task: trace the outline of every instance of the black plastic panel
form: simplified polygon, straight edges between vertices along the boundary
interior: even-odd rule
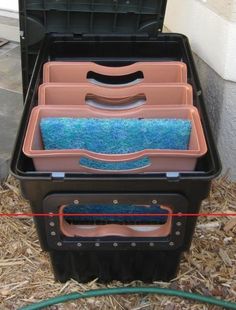
[[[182,253],[178,251],[138,250],[128,251],[121,250],[111,251],[103,251],[91,250],[86,252],[79,252],[67,251],[63,252],[54,251],[50,253],[52,264],[56,280],[62,282],[66,282],[72,278],[81,283],[98,279],[98,282],[102,282],[107,283],[116,280],[128,283],[135,280],[143,281],[146,283],[150,283],[154,281],[169,281],[175,277],[177,273]]]
[[[45,218],[45,227],[47,238],[49,248],[57,250],[77,250],[81,251],[95,248],[100,249],[114,249],[119,248],[128,250],[137,246],[140,249],[153,247],[159,250],[171,250],[176,249],[182,246],[184,238],[186,217],[172,217],[171,234],[165,237],[140,238],[114,237],[96,237],[90,238],[86,237],[76,237],[72,238],[66,237],[60,232],[59,221],[59,216],[54,216]],[[54,214],[59,213],[59,207],[76,201],[82,204],[91,203],[97,203],[104,204],[108,203],[113,204],[114,199],[120,203],[128,203],[137,204],[152,205],[154,200],[155,204],[168,206],[174,214],[186,213],[188,209],[188,204],[186,199],[184,196],[177,194],[143,194],[139,193],[137,194],[56,194],[50,195],[45,198],[43,202],[43,213],[50,214]]]

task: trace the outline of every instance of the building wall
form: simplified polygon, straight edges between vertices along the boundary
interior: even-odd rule
[[[3,10],[18,11],[18,0],[0,0],[0,11],[1,9]]]
[[[188,36],[195,54],[195,58],[202,86],[213,131],[223,164],[223,173],[229,172],[232,179],[236,180],[236,100],[236,4],[236,0],[168,0],[168,3],[165,23],[170,31],[182,33]]]
[[[234,0],[199,0],[201,3],[207,7],[212,10],[219,15],[227,19],[227,20],[235,22],[236,20],[236,1]]]
[[[221,77],[199,57],[195,54],[195,61],[201,82],[207,109],[210,120],[213,133],[219,151],[223,166],[223,174],[229,174],[233,180],[236,180],[236,104],[236,82],[226,81]]]

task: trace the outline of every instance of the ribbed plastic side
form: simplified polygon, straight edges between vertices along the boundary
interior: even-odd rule
[[[87,282],[98,278],[98,282],[103,283],[107,283],[116,280],[123,282],[128,282],[138,280],[148,283],[155,281],[169,281],[176,276],[179,266],[181,256],[182,252],[176,251],[163,252],[161,251],[140,251],[136,250],[124,251],[104,251],[98,250],[96,251],[66,252],[59,252],[55,251],[50,253],[52,265],[54,270],[55,279],[61,282],[65,282],[72,278],[80,282]]]

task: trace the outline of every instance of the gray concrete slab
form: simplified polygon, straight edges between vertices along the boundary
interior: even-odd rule
[[[8,17],[2,16],[0,16],[0,24],[6,24],[4,25],[14,26],[18,27],[19,25],[19,20],[15,18]]]
[[[19,46],[19,44],[14,42],[8,42],[8,43],[0,47],[0,56],[1,56],[7,53],[13,49],[14,49]]]
[[[0,88],[6,89],[11,91],[18,92],[18,93],[22,92],[22,85],[21,68],[20,53],[20,49],[19,45],[15,45],[15,46],[6,52],[1,55],[0,56]],[[5,48],[6,49],[8,45],[7,43],[6,45],[1,48],[0,47],[0,51]]]
[[[6,177],[8,173],[9,163],[15,141],[16,135],[18,129],[19,123],[23,108],[23,103],[22,94],[8,91],[6,90],[0,89],[0,180]]]
[[[21,72],[20,49],[19,43],[10,42],[0,48],[0,180],[4,179],[8,175],[9,171],[9,164],[20,120],[23,108],[22,87]]]

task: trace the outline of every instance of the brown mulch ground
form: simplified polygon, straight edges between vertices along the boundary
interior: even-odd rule
[[[42,252],[40,248],[32,218],[25,217],[13,218],[0,218],[0,309],[16,309],[27,304],[58,295],[77,291],[82,292],[90,289],[103,288],[105,285],[99,285],[95,281],[86,285],[78,283],[72,280],[65,284],[55,283],[47,254]],[[236,302],[236,218],[225,217],[223,218],[200,218],[198,224],[190,252],[186,254],[182,261],[179,276],[170,283],[155,283],[155,285],[209,295]],[[217,307],[199,304],[180,299],[161,296],[146,296],[131,295],[125,296],[98,298],[93,298],[51,307],[50,309],[131,309],[135,310],[148,309],[182,310],[187,309],[218,309]],[[236,213],[236,185],[225,178],[222,178],[214,182],[209,200],[203,201],[202,212]],[[10,177],[0,188],[0,213],[7,213],[30,212],[27,202],[21,197],[17,181]],[[120,282],[113,282],[109,287],[122,286]],[[138,282],[129,284],[129,286],[141,285],[143,283]]]

